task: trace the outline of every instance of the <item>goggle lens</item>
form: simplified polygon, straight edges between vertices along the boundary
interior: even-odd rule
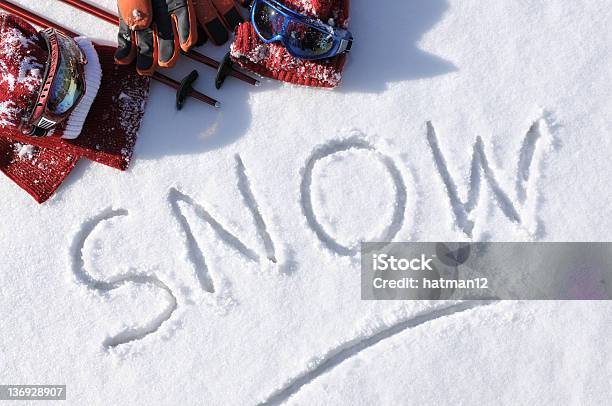
[[[288,25],[286,32],[287,33],[286,38],[287,43],[286,45],[306,57],[315,57],[327,54],[333,48],[335,41],[333,35],[324,32],[306,24],[304,24],[296,20],[291,20]]]
[[[49,97],[47,107],[48,112],[56,116],[60,116],[66,113],[79,102],[84,92],[85,88],[83,79],[79,73],[79,69],[78,64],[83,62],[83,57],[78,45],[72,40],[60,35],[57,36],[60,47],[59,62],[58,69],[53,83],[49,93]]]
[[[260,34],[264,39],[269,40],[282,33],[283,26],[286,18],[275,10],[275,9],[264,2],[256,2],[254,12],[256,24]]]

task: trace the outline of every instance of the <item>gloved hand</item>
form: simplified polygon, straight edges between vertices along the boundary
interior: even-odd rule
[[[245,8],[251,0],[194,0],[194,5],[200,27],[199,34],[200,38],[199,45],[203,43],[208,36],[217,45],[221,45],[225,43],[229,40],[229,33],[233,33],[237,26],[244,21],[243,15],[236,3],[238,3]]]
[[[124,65],[132,63],[136,59],[137,72],[142,75],[152,75],[157,67],[171,67],[175,65],[181,50],[187,51],[197,42],[198,32],[194,0],[118,0],[120,26],[118,37],[118,48],[115,54],[116,63]]]

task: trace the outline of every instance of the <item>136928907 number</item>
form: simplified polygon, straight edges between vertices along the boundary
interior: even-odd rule
[[[0,385],[0,399],[5,400],[29,400],[27,399],[36,400],[36,399],[43,400],[66,400],[66,389],[65,385]]]

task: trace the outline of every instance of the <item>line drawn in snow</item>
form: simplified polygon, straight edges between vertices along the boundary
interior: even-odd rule
[[[403,321],[367,337],[358,338],[352,341],[343,344],[331,350],[317,362],[315,366],[299,374],[287,382],[279,389],[275,391],[258,404],[262,406],[273,406],[283,404],[298,392],[305,386],[311,383],[321,376],[329,372],[347,360],[380,343],[405,331],[442,318],[452,316],[463,312],[495,303],[494,299],[481,301],[467,301],[439,309],[435,309],[427,313],[418,315]]]
[[[520,203],[524,203],[527,197],[526,189],[531,173],[531,164],[533,160],[536,148],[536,145],[541,136],[540,126],[540,122],[536,121],[529,130],[526,135],[520,150],[517,177],[515,188],[517,197]]]
[[[486,155],[484,141],[478,136],[474,144],[469,179],[469,186],[466,202],[461,201],[458,189],[441,149],[433,123],[427,121],[427,140],[432,151],[434,164],[440,175],[448,195],[457,226],[471,238],[475,224],[470,215],[478,205],[483,182],[488,185],[498,206],[504,215],[514,223],[522,225],[523,219],[520,210],[530,197],[532,182],[538,173],[534,169],[542,139],[555,142],[552,132],[554,126],[549,113],[533,122],[523,141],[519,153],[516,180],[514,186],[518,203],[514,202],[500,185]],[[312,202],[313,171],[318,162],[332,155],[352,150],[371,152],[382,163],[389,174],[395,189],[393,216],[379,241],[392,241],[402,229],[405,221],[408,193],[402,174],[392,158],[379,151],[359,134],[348,138],[331,140],[317,147],[311,152],[301,173],[299,200],[306,222],[326,248],[342,256],[352,256],[358,254],[358,247],[343,246],[326,230],[317,218]],[[108,209],[82,224],[80,231],[75,235],[70,249],[73,272],[78,282],[99,293],[107,293],[128,283],[152,285],[166,293],[169,305],[156,318],[143,326],[126,330],[115,336],[104,340],[103,344],[106,349],[140,339],[157,331],[164,322],[170,318],[177,307],[177,299],[169,287],[157,277],[141,273],[125,273],[110,281],[97,280],[86,271],[83,258],[83,249],[88,237],[100,223],[115,218],[129,215],[126,209]],[[219,222],[205,207],[186,194],[175,188],[170,188],[167,198],[173,215],[184,232],[188,257],[195,269],[195,274],[202,290],[209,293],[215,293],[215,283],[208,267],[204,254],[182,209],[181,203],[191,206],[196,217],[208,224],[221,241],[252,262],[260,263],[260,256]],[[255,197],[250,179],[240,155],[235,155],[237,187],[246,207],[252,215],[257,234],[262,242],[266,257],[272,263],[277,264],[275,245]],[[294,390],[288,387],[278,394],[281,398],[283,393]]]
[[[70,250],[72,261],[72,271],[78,282],[97,293],[104,294],[130,283],[136,284],[151,285],[165,292],[168,302],[168,306],[152,320],[139,327],[127,329],[114,336],[105,338],[102,344],[106,351],[120,345],[139,340],[159,330],[162,324],[168,320],[177,308],[177,300],[171,289],[160,278],[142,273],[126,273],[118,275],[110,281],[104,281],[96,279],[88,273],[84,266],[83,251],[86,241],[99,224],[114,218],[126,216],[130,213],[124,209],[113,210],[109,208],[83,223],[74,238]]]
[[[309,225],[319,239],[328,249],[342,256],[354,256],[358,251],[358,246],[348,247],[340,243],[324,229],[323,225],[319,222],[315,213],[312,202],[312,191],[313,171],[318,161],[335,154],[351,150],[361,150],[374,152],[390,174],[395,190],[395,204],[391,222],[381,237],[379,241],[392,241],[401,229],[404,223],[407,200],[407,189],[401,173],[391,158],[376,150],[374,146],[359,136],[354,136],[344,139],[332,140],[315,148],[308,159],[302,171],[302,178],[300,188],[300,201],[303,213]]]
[[[469,216],[478,205],[481,192],[483,179],[489,187],[498,206],[504,215],[512,222],[522,227],[524,226],[524,219],[520,212],[528,198],[528,190],[529,184],[535,177],[533,168],[539,144],[545,139],[551,141],[549,122],[550,115],[545,115],[532,123],[523,140],[519,154],[515,187],[516,199],[512,199],[509,195],[500,185],[486,155],[484,142],[481,137],[477,136],[474,145],[469,177],[469,187],[467,193],[467,199],[464,203],[459,196],[459,191],[440,146],[437,133],[432,122],[427,121],[427,140],[433,155],[434,164],[443,182],[457,226],[463,233],[472,239],[475,223]],[[536,229],[527,232],[534,237],[538,237],[538,230],[543,226],[537,223]]]
[[[236,170],[238,178],[238,186],[244,201],[253,216],[258,233],[263,242],[266,251],[267,257],[271,262],[275,263],[277,262],[274,243],[267,229],[266,224],[260,211],[259,206],[253,193],[252,190],[250,181],[246,173],[246,169],[239,154],[235,154],[236,166]]]
[[[182,212],[179,202],[190,205],[198,218],[210,225],[220,239],[222,241],[246,258],[256,263],[260,263],[260,256],[220,223],[213,215],[191,197],[175,188],[171,188],[168,195],[168,199],[174,215],[184,232],[187,242],[188,256],[195,268],[196,275],[202,289],[206,292],[215,293],[215,285],[204,255],[204,251],[200,246],[187,219]],[[236,154],[236,169],[238,181],[238,189],[247,207],[252,214],[258,235],[262,239],[267,259],[273,263],[277,262],[274,243],[269,233],[264,219],[252,190],[250,181],[246,173],[246,169],[240,156]]]

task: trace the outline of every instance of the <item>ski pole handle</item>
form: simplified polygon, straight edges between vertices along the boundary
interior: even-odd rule
[[[221,105],[220,102],[204,94],[193,89],[186,93],[187,95],[212,106],[219,109]],[[155,72],[152,77],[158,81],[167,85],[177,90],[178,91],[182,91],[182,87],[180,83],[158,72]]]

